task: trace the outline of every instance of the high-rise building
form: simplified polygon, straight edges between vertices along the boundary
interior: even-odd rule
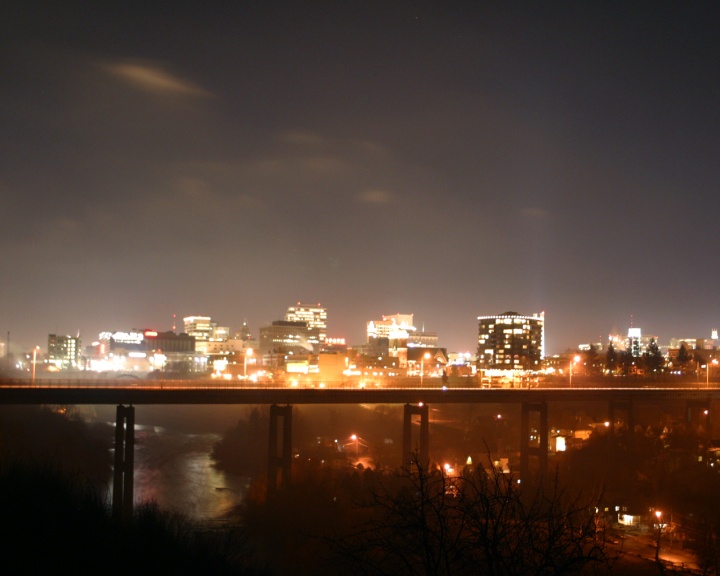
[[[325,341],[327,337],[327,309],[318,304],[316,305],[298,303],[294,306],[288,307],[285,317],[285,321],[290,322],[304,322],[307,326],[307,335],[308,339],[312,344],[317,346]]]
[[[479,327],[478,338],[478,368],[483,369],[516,370],[534,370],[539,369],[544,355],[544,312],[530,316],[524,316],[514,312],[508,312],[495,316],[478,316]]]
[[[67,335],[48,334],[48,352],[47,354],[48,362],[61,369],[71,369],[78,368],[80,360],[81,343],[79,337],[74,337]]]
[[[213,332],[213,323],[211,317],[195,316],[188,316],[183,319],[184,323],[184,332],[189,335],[194,337],[198,340],[209,340]]]
[[[195,348],[198,353],[203,354],[207,354],[209,350],[209,342],[226,342],[230,337],[230,327],[218,326],[217,322],[213,321],[211,317],[195,316],[184,317],[184,333],[195,338]]]

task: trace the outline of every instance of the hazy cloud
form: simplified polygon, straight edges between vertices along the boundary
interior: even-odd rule
[[[112,75],[137,88],[154,93],[180,95],[195,97],[212,97],[211,93],[193,83],[178,77],[155,65],[124,62],[107,65],[106,68]]]

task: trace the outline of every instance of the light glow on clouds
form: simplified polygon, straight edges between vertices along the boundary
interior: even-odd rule
[[[211,93],[188,81],[180,78],[156,66],[134,63],[115,63],[105,67],[111,74],[137,88],[154,93],[171,94],[195,97],[211,97]]]

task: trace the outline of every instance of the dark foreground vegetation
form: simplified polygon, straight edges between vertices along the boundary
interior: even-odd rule
[[[15,568],[3,574],[126,574],[155,575],[240,574],[228,555],[232,548],[230,531],[219,531],[195,525],[186,519],[164,513],[151,504],[139,506],[130,522],[116,522],[111,518],[108,503],[81,478],[60,473],[47,466],[3,466],[0,470],[0,520],[3,536],[0,545],[2,566]]]
[[[383,471],[371,469],[319,466],[315,460],[293,469],[293,482],[268,496],[262,476],[258,474],[242,506],[222,524],[200,524],[161,510],[151,503],[138,507],[132,519],[120,523],[112,518],[106,494],[110,470],[111,429],[89,427],[80,421],[42,409],[0,409],[0,557],[6,574],[227,574],[250,575],[308,574],[377,575],[451,575],[482,574],[504,576],[582,574],[659,574],[661,565],[626,557],[618,548],[609,546],[597,523],[597,508],[604,494],[585,497],[570,492],[556,476],[538,486],[519,485],[511,475],[499,473],[489,462],[449,477],[439,470],[413,466],[405,470]],[[88,454],[85,459],[70,454]]]
[[[3,574],[150,574],[154,575],[241,574],[232,556],[238,540],[232,530],[218,530],[160,510],[151,502],[137,508],[132,519],[122,522],[113,520],[107,494],[111,471],[110,450],[113,430],[107,425],[90,426],[66,413],[34,407],[1,407],[0,412],[0,564]]]

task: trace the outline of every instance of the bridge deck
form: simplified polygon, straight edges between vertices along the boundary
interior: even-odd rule
[[[61,405],[84,404],[108,405],[115,404],[153,405],[192,404],[341,404],[493,403],[618,401],[623,402],[688,401],[707,402],[720,399],[720,389],[708,388],[520,388],[479,389],[475,388],[385,388],[380,389],[336,388],[241,387],[216,381],[204,382],[169,381],[151,382],[140,381],[136,384],[119,384],[115,381],[37,381],[35,385],[24,382],[0,382],[0,404],[56,404]]]

